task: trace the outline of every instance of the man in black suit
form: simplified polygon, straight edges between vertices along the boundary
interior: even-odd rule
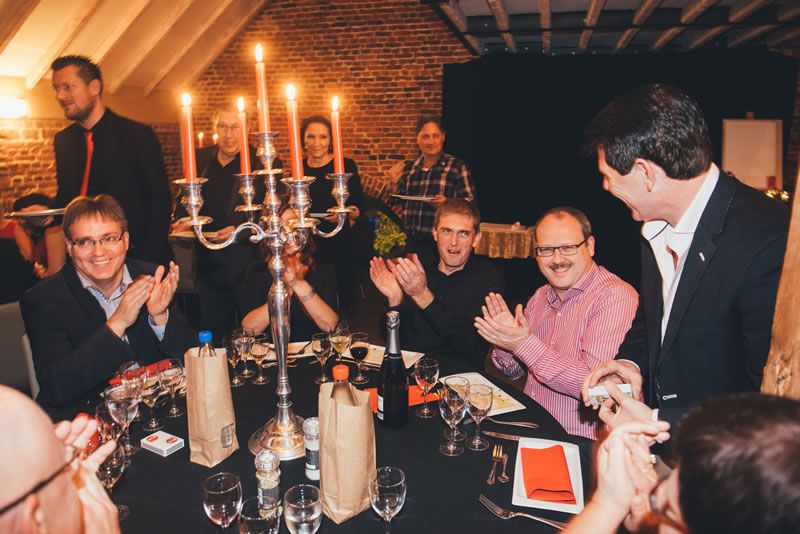
[[[188,347],[194,344],[194,335],[171,304],[179,279],[178,267],[171,261],[168,273],[164,267],[126,258],[129,242],[125,213],[114,199],[106,194],[94,198],[78,197],[67,206],[63,222],[68,252],[72,259],[58,274],[43,281],[25,294],[21,302],[22,313],[32,350],[36,375],[41,389],[37,401],[48,407],[64,406],[101,389],[124,361],[138,360],[147,364],[166,358],[181,358]]]
[[[608,401],[599,414],[612,427],[626,420],[660,418],[675,422],[687,409],[707,398],[740,391],[758,390],[769,349],[772,320],[788,229],[788,209],[725,173],[715,165],[707,125],[698,104],[680,89],[662,85],[639,87],[611,102],[597,115],[587,130],[587,146],[596,154],[605,189],[628,205],[634,219],[642,221],[642,282],[638,312],[615,360],[597,366],[584,382],[584,402],[589,405],[587,388],[600,384],[631,383],[635,399],[643,398],[647,405],[620,396],[614,387],[615,401]]]
[[[62,56],[53,61],[53,86],[56,97],[67,118],[77,121],[55,135],[54,141],[58,191],[52,208],[62,208],[78,195],[94,196],[103,193],[111,195],[120,203],[128,218],[130,238],[130,257],[165,265],[173,257],[168,238],[172,201],[159,141],[152,129],[148,126],[117,115],[104,105],[102,76],[98,66],[85,56]]]

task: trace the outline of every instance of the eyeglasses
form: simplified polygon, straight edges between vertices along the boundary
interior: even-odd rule
[[[669,526],[681,532],[686,532],[686,528],[679,515],[675,510],[671,508],[669,500],[665,498],[659,500],[659,488],[670,478],[671,472],[662,476],[652,490],[649,496],[649,502],[652,513],[659,522]]]
[[[578,244],[565,245],[549,247],[536,247],[535,252],[537,257],[552,257],[558,249],[563,256],[571,256],[576,254],[579,247],[586,243],[591,236],[591,234]]]
[[[0,516],[12,509],[25,500],[29,496],[41,490],[58,477],[63,472],[69,468],[77,458],[79,458],[83,451],[82,449],[68,445],[67,450],[68,459],[61,467],[52,474],[40,482],[35,485],[27,492],[10,503],[4,506],[0,511]]]
[[[115,246],[122,240],[123,234],[118,235],[108,235],[96,240],[86,238],[84,239],[79,239],[71,241],[73,245],[81,249],[88,250],[93,249],[98,244],[108,247]]]

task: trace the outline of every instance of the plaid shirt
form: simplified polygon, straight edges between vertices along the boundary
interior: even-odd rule
[[[440,194],[447,198],[462,198],[473,201],[475,197],[475,190],[469,169],[465,162],[451,155],[442,153],[436,164],[429,169],[423,169],[423,156],[421,155],[415,160],[404,165],[403,172],[398,184],[397,194],[416,196],[433,197]],[[430,236],[433,229],[435,208],[427,202],[403,200],[392,197],[389,205],[400,205],[402,209],[402,217],[406,232],[412,237]]]

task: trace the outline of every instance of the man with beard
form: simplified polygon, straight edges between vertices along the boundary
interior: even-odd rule
[[[417,255],[386,261],[381,258],[372,258],[370,265],[370,277],[378,289],[387,297],[390,310],[397,310],[401,313],[400,342],[402,348],[423,352],[427,355],[438,359],[446,372],[481,369],[488,347],[471,326],[474,316],[478,314],[486,295],[504,290],[503,276],[490,263],[472,256],[472,250],[481,238],[479,213],[473,204],[461,199],[446,199],[435,213],[433,236],[438,249],[438,262],[423,265]]]
[[[52,64],[52,82],[55,95],[67,118],[76,122],[58,133],[54,139],[58,190],[52,208],[63,208],[75,197],[109,194],[119,202],[128,218],[130,238],[129,257],[165,265],[172,257],[168,236],[172,207],[170,192],[159,141],[150,127],[115,114],[104,105],[102,75],[97,65],[84,56],[70,55],[57,58]],[[63,233],[53,241],[63,245]]]
[[[637,307],[638,294],[631,286],[593,261],[595,242],[589,220],[583,212],[571,207],[557,207],[546,212],[536,224],[536,255],[538,266],[549,283],[536,290],[524,310],[519,304],[513,314],[499,294],[490,294],[483,309],[483,316],[474,319],[479,335],[496,346],[492,359],[499,370],[514,380],[528,373],[524,391],[552,414],[570,434],[596,439],[600,424],[593,413],[582,406],[582,386],[585,378],[598,365],[613,358],[631,324]]]

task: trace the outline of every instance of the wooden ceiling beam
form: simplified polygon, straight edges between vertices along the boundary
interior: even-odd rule
[[[775,25],[767,25],[749,29],[728,37],[727,46],[730,47],[736,47],[751,41],[779,27]]]
[[[439,4],[439,8],[449,19],[453,25],[463,36],[468,45],[467,48],[472,47],[471,53],[481,56],[482,50],[482,46],[480,42],[476,37],[466,34],[467,30],[467,18],[461,9],[456,0],[449,0],[448,2]]]
[[[0,54],[1,54],[23,24],[39,3],[39,0],[13,0],[0,3]]]
[[[547,30],[551,28],[552,24],[552,9],[550,0],[539,0],[539,7],[540,25],[543,30]],[[542,31],[541,36],[543,54],[548,55],[551,53],[552,45],[552,34],[550,31]]]
[[[800,27],[789,29],[776,32],[769,36],[766,40],[767,47],[775,47],[796,39],[800,37]]]
[[[633,24],[638,25],[642,25],[647,18],[664,0],[644,0],[637,8],[634,13],[633,20]],[[634,28],[632,28],[625,31],[616,44],[614,48],[615,53],[623,50],[637,34],[639,30]]]
[[[718,0],[695,0],[683,7],[680,20],[681,24],[689,24],[704,12],[718,2]],[[684,31],[684,27],[673,27],[661,34],[651,46],[651,50],[659,50]]]
[[[738,22],[748,17],[767,5],[773,2],[773,0],[738,0],[735,4],[731,6],[730,11],[729,20],[732,22]]]
[[[503,39],[509,51],[515,52],[517,51],[517,47],[515,39],[512,34],[508,32],[509,28],[508,20],[509,22],[508,12],[504,2],[504,0],[486,0],[487,5],[495,18],[499,30],[501,30]]]
[[[96,63],[100,63],[119,41],[128,29],[148,6],[152,0],[128,0],[128,9],[120,18],[115,26],[104,33],[97,42],[96,46],[91,56]]]
[[[605,6],[606,0],[591,0],[589,7],[587,9],[587,14],[584,22],[587,27],[592,27],[596,26],[601,13]],[[584,53],[588,47],[592,34],[592,30],[585,30],[581,32],[577,52],[580,54]]]
[[[778,12],[778,20],[782,21],[787,21],[796,18],[800,13],[800,0],[786,0],[781,6]]]

